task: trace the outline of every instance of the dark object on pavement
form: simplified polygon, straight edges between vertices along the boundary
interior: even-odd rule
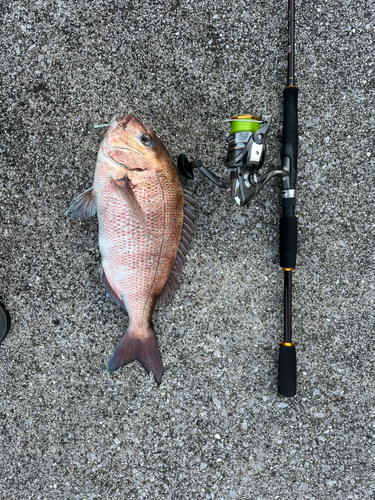
[[[5,338],[9,331],[11,323],[10,316],[4,305],[0,302],[0,342]]]

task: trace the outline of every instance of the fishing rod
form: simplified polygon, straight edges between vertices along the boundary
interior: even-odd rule
[[[271,122],[271,115],[239,115],[226,120],[230,125],[230,135],[228,141],[228,152],[224,163],[227,169],[227,179],[223,180],[208,169],[200,160],[189,161],[183,153],[178,157],[178,169],[183,177],[194,179],[194,169],[198,170],[222,189],[229,189],[231,198],[240,206],[247,204],[254,197],[274,178],[279,178],[281,182],[282,215],[280,219],[280,265],[284,273],[284,334],[279,353],[278,392],[283,396],[290,397],[296,395],[296,351],[292,339],[292,273],[296,263],[297,239],[297,219],[295,215],[296,196],[295,189],[297,168],[298,128],[297,106],[298,90],[295,85],[294,70],[294,20],[295,0],[288,0],[288,74],[287,85],[283,93],[284,104],[283,131],[281,157],[281,167],[269,171],[261,175],[260,170],[265,160],[267,136]]]

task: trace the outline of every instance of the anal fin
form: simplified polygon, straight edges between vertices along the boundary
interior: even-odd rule
[[[107,293],[112,300],[120,306],[124,308],[125,308],[125,305],[122,298],[118,294],[113,288],[109,282],[103,268],[101,268],[100,277],[106,289]]]

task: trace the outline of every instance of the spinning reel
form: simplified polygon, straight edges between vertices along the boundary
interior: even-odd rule
[[[189,179],[194,179],[193,169],[196,168],[218,186],[223,189],[230,189],[230,196],[239,206],[243,206],[259,193],[272,178],[277,177],[282,178],[282,197],[289,197],[294,196],[294,190],[290,190],[290,167],[289,162],[283,161],[282,169],[274,169],[262,175],[258,174],[264,163],[266,155],[266,141],[271,121],[271,116],[239,115],[225,121],[230,123],[231,128],[228,140],[228,152],[224,163],[227,169],[228,180],[222,180],[202,164],[200,160],[188,161],[185,155],[181,154],[178,159],[178,168],[181,175]]]

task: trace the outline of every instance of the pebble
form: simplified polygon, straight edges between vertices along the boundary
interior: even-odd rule
[[[315,412],[315,418],[319,419],[323,419],[325,416],[325,414],[321,412],[317,412],[316,414]]]

